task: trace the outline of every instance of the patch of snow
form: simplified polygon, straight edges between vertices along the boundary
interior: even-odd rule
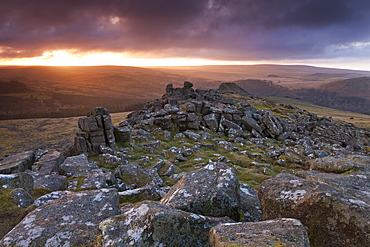
[[[205,219],[207,218],[202,215],[192,214],[189,216],[195,219]]]
[[[237,222],[239,223],[225,223],[221,224],[224,226],[230,226],[239,225],[243,223],[241,222]]]
[[[357,204],[359,206],[369,206],[367,203],[361,200],[357,200],[349,199],[349,203],[350,202],[354,204]]]
[[[299,180],[291,180],[289,181],[293,186],[294,187],[302,186],[302,182]]]
[[[0,174],[0,179],[12,179],[17,177],[19,175],[15,174]]]
[[[117,193],[121,196],[132,195],[138,194],[144,189],[140,188],[137,188],[137,189],[122,191],[124,192],[119,192]]]
[[[93,203],[95,201],[99,202],[103,199],[104,195],[103,193],[98,193],[100,194],[97,194],[93,200]]]
[[[363,175],[355,175],[358,177],[362,179],[367,179],[367,176]]]
[[[187,198],[192,196],[192,194],[189,194],[185,189],[181,189],[178,193],[184,194],[183,195],[183,197]]]
[[[65,221],[67,221],[73,218],[73,216],[72,215],[64,216],[66,215],[62,216],[62,219]]]
[[[241,185],[240,190],[241,192],[249,196],[253,197],[255,196],[251,193],[250,192],[247,187],[242,187]]]
[[[293,192],[291,191],[281,191],[280,194],[281,194],[279,198],[277,199],[286,200],[293,200],[296,204],[298,200],[302,199],[307,192],[304,190],[297,190]]]
[[[229,176],[230,177],[233,177],[234,173],[230,170],[232,169],[220,169],[220,172],[225,179],[230,180]]]
[[[281,220],[286,222],[290,221],[294,223],[294,225],[301,226],[302,225],[300,221],[296,219],[290,218],[282,218]]]
[[[203,168],[213,171],[214,170],[216,166],[215,163],[210,163],[212,164],[209,164]]]

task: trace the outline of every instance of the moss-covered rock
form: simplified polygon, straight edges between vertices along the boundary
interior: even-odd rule
[[[281,174],[262,183],[259,190],[259,197],[261,202],[264,219],[272,219],[286,217],[299,219],[307,228],[311,246],[347,246],[370,246],[370,217],[369,213],[370,209],[370,201],[368,196],[370,191],[370,173],[353,175],[326,174],[314,173],[311,172],[305,175],[310,179],[305,179],[288,174]],[[356,179],[361,181],[364,185],[356,190],[352,187],[357,183],[353,183]],[[321,182],[326,178],[327,183]],[[300,176],[303,176],[305,172],[301,172]],[[335,179],[331,176],[336,175]]]
[[[112,189],[103,189],[101,190],[96,190],[73,193],[70,193],[60,198],[45,204],[39,207],[29,214],[0,241],[0,246],[79,246],[92,244],[96,236],[100,234],[98,224],[103,220],[120,212],[118,206],[118,194],[116,190]]]
[[[299,220],[286,218],[258,222],[230,223],[220,224],[210,229],[210,247],[236,247],[243,246],[264,247],[273,246],[310,247],[306,230]]]
[[[208,236],[210,228],[220,223],[234,222],[227,217],[218,218],[214,217],[207,217],[187,212],[172,208],[156,202],[146,201],[136,205],[131,209],[120,215],[111,217],[105,220],[100,224],[100,228],[103,232],[102,241],[103,246],[128,246],[139,247],[146,246],[179,247],[204,247],[208,246]]]
[[[239,190],[240,186],[237,177],[230,167],[223,163],[212,163],[201,169],[188,173],[181,178],[179,182],[174,185],[166,195],[162,198],[161,203],[166,205],[186,211],[208,216],[214,216],[218,217],[223,216],[228,216],[235,220],[239,220],[240,198]]]

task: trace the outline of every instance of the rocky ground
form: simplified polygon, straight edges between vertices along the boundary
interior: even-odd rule
[[[194,90],[191,82],[185,82],[183,88],[174,88],[169,84],[162,98],[148,104],[140,111],[135,112],[117,126],[113,126],[109,112],[103,108],[95,108],[87,116],[78,120],[79,130],[72,146],[63,151],[45,150],[23,152],[7,157],[0,164],[1,235],[0,246],[370,246],[369,212],[370,176],[369,131],[351,124],[316,115],[289,105],[282,105],[251,96],[234,84],[222,84],[218,90]]]

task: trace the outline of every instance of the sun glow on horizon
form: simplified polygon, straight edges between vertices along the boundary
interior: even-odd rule
[[[0,66],[70,66],[133,66],[137,67],[174,66],[192,66],[215,65],[251,65],[266,64],[289,65],[304,65],[320,67],[343,69],[360,70],[369,71],[368,61],[365,62],[353,60],[348,63],[349,59],[318,59],[296,60],[281,60],[275,61],[271,60],[255,61],[238,61],[216,60],[197,58],[185,58],[181,57],[161,58],[154,58],[152,54],[141,54],[125,52],[119,53],[112,52],[90,53],[79,53],[75,50],[55,50],[57,51],[45,52],[42,56],[29,58],[0,59]]]
[[[111,52],[97,53],[92,53],[80,54],[73,51],[57,50],[58,51],[46,52],[41,56],[37,57],[7,60],[0,60],[0,65],[25,65],[30,66],[34,65],[49,66],[100,66],[104,65],[127,66],[137,66],[141,67],[152,66],[190,66],[213,65],[234,65],[238,64],[249,65],[255,63],[243,61],[232,61],[212,60],[196,58],[150,58],[152,57],[147,58],[143,55],[136,56],[138,55],[127,53],[115,53]]]

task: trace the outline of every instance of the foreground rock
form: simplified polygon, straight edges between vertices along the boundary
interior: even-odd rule
[[[0,241],[0,246],[79,246],[91,244],[94,242],[96,236],[100,234],[98,224],[103,220],[114,215],[119,214],[118,201],[118,194],[116,190],[101,189],[68,194],[60,198],[45,204],[39,207],[29,214]]]
[[[299,177],[288,174],[281,174],[262,183],[259,190],[259,197],[261,202],[264,219],[270,219],[286,217],[299,219],[307,228],[311,246],[370,246],[370,201],[369,197],[370,193],[370,173],[355,173],[347,175],[333,174],[328,174],[317,172],[299,172]]]
[[[278,219],[260,222],[236,223],[229,223],[217,225],[210,230],[210,246],[213,247],[246,246],[262,247],[271,246],[310,247],[306,230],[299,220],[286,218],[282,219]]]
[[[213,216],[217,217],[224,216],[228,216],[235,220],[239,220],[240,198],[239,189],[240,191],[240,186],[236,176],[230,167],[223,163],[212,163],[203,168],[196,171],[190,172],[183,176],[170,190],[162,199],[161,203],[168,206],[186,211],[208,216]]]
[[[232,220],[226,217],[221,218],[207,217],[171,208],[156,202],[146,201],[137,205],[123,214],[115,216],[105,220],[99,225],[103,233],[103,246],[133,246],[140,247],[145,246],[180,247],[204,247],[208,246],[209,229],[214,226],[220,223],[233,222]]]
[[[310,161],[310,169],[315,170],[326,172],[335,173],[341,173],[355,171],[361,171],[370,172],[370,156],[358,155],[348,155],[344,156],[327,157]]]

